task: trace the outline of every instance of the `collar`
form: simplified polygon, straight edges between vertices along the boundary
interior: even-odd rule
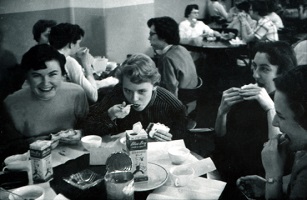
[[[165,54],[173,45],[167,45],[161,52],[161,54]]]

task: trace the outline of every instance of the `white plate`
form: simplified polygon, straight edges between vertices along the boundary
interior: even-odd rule
[[[166,170],[166,169],[159,165],[152,163],[149,162],[148,165],[148,181],[139,182],[135,182],[134,187],[135,187],[135,191],[146,191],[155,189],[161,186],[167,181],[168,177],[168,173]]]

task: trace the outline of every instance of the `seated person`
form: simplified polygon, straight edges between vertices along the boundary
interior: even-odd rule
[[[267,2],[268,10],[268,14],[265,16],[274,23],[278,30],[280,30],[284,28],[284,26],[281,18],[280,17],[275,11],[277,7],[277,3],[276,0],[268,0]]]
[[[307,65],[307,36],[304,37],[304,38],[300,40],[295,44],[293,46],[294,52],[295,52],[298,64],[299,65]]]
[[[304,20],[307,19],[307,8],[306,10],[307,6],[307,2],[305,0],[305,2],[299,5],[298,14],[298,16],[300,20]]]
[[[265,199],[307,199],[307,125],[307,106],[306,102],[307,96],[307,66],[300,66],[290,71],[286,74],[280,77],[277,77],[274,81],[276,89],[274,100],[275,104],[276,114],[273,121],[273,125],[279,128],[285,139],[283,140],[279,137],[271,138],[268,142],[264,143],[262,152],[261,153],[262,161],[265,172],[264,178],[257,176],[250,176],[242,177],[237,181],[239,188],[245,192],[247,189],[250,196],[259,197],[265,197]],[[291,173],[290,179],[282,178],[285,174],[286,157],[285,153],[289,150],[295,154],[295,158]]]
[[[32,29],[33,36],[35,41],[39,44],[49,44],[49,37],[51,29],[51,28],[57,24],[56,21],[52,20],[38,20],[34,25]]]
[[[272,126],[272,121],[275,114],[273,98],[275,89],[273,79],[286,72],[290,69],[296,66],[296,60],[295,55],[291,47],[286,42],[277,41],[275,42],[269,42],[259,43],[255,50],[256,53],[252,64],[253,74],[256,84],[252,84],[246,85],[240,88],[233,87],[223,92],[221,103],[218,110],[215,126],[216,138],[217,143],[216,150],[212,159],[215,163],[222,179],[228,183],[223,194],[235,195],[241,195],[236,189],[235,183],[238,178],[244,175],[255,174],[264,174],[261,159],[262,144],[269,138],[273,138],[280,133],[278,129]],[[234,197],[229,199],[237,199],[237,196],[232,196]]]
[[[250,10],[249,13],[252,18],[253,19],[257,21],[257,25],[254,29],[252,28],[244,17],[239,17],[239,19],[241,23],[241,27],[242,39],[248,43],[251,42],[260,41],[258,40],[267,41],[276,41],[279,39],[278,36],[277,28],[271,20],[267,17],[268,11],[267,2],[263,0],[258,0],[260,1],[252,1],[251,4],[252,5]]]
[[[226,22],[229,21],[229,16],[223,4],[220,3],[219,0],[211,0],[211,3],[209,5],[208,10],[209,8],[209,13],[212,19],[213,18],[218,19],[218,20],[222,20]]]
[[[161,75],[161,83],[160,85],[169,91],[177,97],[178,97],[178,91],[181,89],[192,89],[197,87],[198,83],[198,77],[195,65],[193,60],[189,52],[183,47],[179,45],[179,30],[178,25],[175,20],[169,17],[161,17],[157,18],[152,18],[148,20],[147,24],[150,29],[149,40],[151,45],[155,51],[161,51],[162,53],[158,57],[157,64],[159,71]],[[196,106],[196,102],[192,102],[192,104],[188,106],[188,113],[193,110],[194,110]]]
[[[80,85],[84,90],[90,102],[96,102],[98,98],[98,94],[96,82],[93,75],[93,70],[91,66],[92,62],[92,57],[89,53],[88,49],[82,54],[80,54],[81,66],[75,58],[71,57],[77,53],[80,49],[80,44],[84,36],[84,31],[79,25],[75,25],[67,23],[62,23],[55,26],[51,29],[49,40],[50,41],[50,45],[57,49],[61,53],[66,57],[65,70],[67,74],[67,81]]]
[[[181,43],[186,44],[192,43],[194,39],[208,35],[212,35],[220,36],[219,32],[213,30],[208,26],[201,21],[197,20],[199,13],[199,8],[197,4],[190,4],[192,5],[187,5],[184,15],[186,19],[179,24],[179,28],[180,40]]]
[[[170,128],[170,133],[164,132],[156,132],[153,139],[160,141],[167,141],[173,139],[184,139],[186,130],[186,113],[184,105],[168,91],[161,87],[157,86],[160,80],[160,75],[153,61],[147,56],[143,54],[134,54],[125,61],[117,70],[117,77],[121,82],[113,88],[113,90],[106,95],[103,100],[98,102],[90,107],[90,111],[86,119],[81,126],[85,134],[103,135],[116,134],[121,133],[127,130],[131,130],[134,123],[140,121],[145,128],[151,123],[162,123]]]
[[[239,19],[240,18],[245,18],[245,19],[252,29],[255,28],[256,24],[256,21],[251,18],[249,14],[250,4],[247,0],[240,0],[240,2],[238,2],[235,4],[237,9],[238,9],[238,13],[237,14],[232,21],[227,27],[227,28],[231,28],[239,30],[238,31],[238,37],[242,38],[241,23]]]
[[[65,57],[52,47],[46,44],[33,46],[28,52],[24,54],[20,65],[27,71],[26,75],[29,86],[22,89],[8,96],[4,101],[4,106],[7,116],[4,123],[4,132],[1,141],[1,147],[11,145],[8,151],[16,151],[20,148],[25,148],[19,154],[28,149],[29,144],[37,139],[49,137],[50,133],[55,133],[62,130],[71,129],[75,127],[79,120],[85,117],[88,111],[88,104],[86,96],[82,88],[78,85],[70,83],[64,82],[62,76],[65,72],[64,66],[65,64]]]

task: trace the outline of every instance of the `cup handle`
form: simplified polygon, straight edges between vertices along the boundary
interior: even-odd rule
[[[180,183],[178,178],[176,178],[174,182],[174,183],[176,187],[180,186]]]

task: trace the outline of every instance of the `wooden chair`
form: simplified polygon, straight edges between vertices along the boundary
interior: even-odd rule
[[[196,103],[196,108],[197,106],[197,101],[199,96],[200,90],[201,86],[202,88],[203,82],[202,80],[199,76],[198,78],[198,83],[196,87],[192,89],[179,89],[178,94],[178,99],[187,107],[188,113],[188,121],[187,128],[190,129],[196,127],[197,124],[195,120],[193,119],[195,118],[194,115],[196,115],[196,109],[192,110],[189,109],[189,105],[187,104],[194,102]]]

